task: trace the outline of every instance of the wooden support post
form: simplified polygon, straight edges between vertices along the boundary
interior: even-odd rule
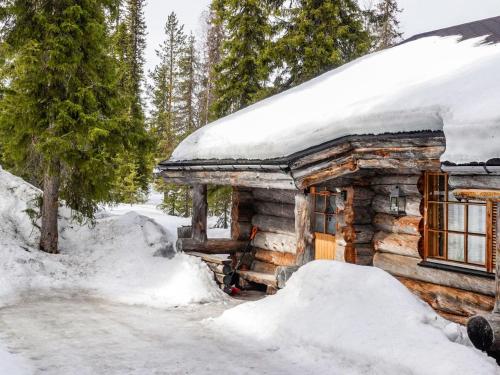
[[[311,213],[312,201],[311,195],[306,196],[303,192],[295,194],[295,233],[297,240],[296,263],[299,266],[303,265],[308,262],[313,260],[314,255],[313,246],[313,235],[311,231]]]
[[[492,249],[496,252],[496,264],[495,287],[495,305],[492,313],[485,315],[477,315],[468,320],[467,327],[467,332],[470,339],[474,346],[479,349],[491,353],[496,353],[500,352],[500,220],[497,219],[496,229],[496,249]],[[500,205],[497,205],[496,209],[500,211]],[[500,212],[497,211],[497,218],[499,217]],[[495,354],[495,358],[497,358],[497,354]]]
[[[206,242],[207,238],[207,215],[208,211],[207,194],[207,185],[195,184],[193,187],[193,203],[192,226],[192,239],[199,242]]]

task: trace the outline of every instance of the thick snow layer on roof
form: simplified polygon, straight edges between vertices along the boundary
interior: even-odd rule
[[[500,44],[481,44],[483,37],[461,41],[454,37],[428,37],[363,57],[290,90],[267,99],[206,126],[191,135],[178,146],[171,159],[175,161],[205,159],[267,159],[283,157],[316,145],[348,135],[392,133],[429,130],[444,130],[448,146],[441,160],[458,163],[483,162],[500,156],[500,101]]]
[[[259,301],[246,303],[227,311],[214,321],[215,325],[233,333],[238,337],[245,336],[261,340],[266,346],[281,348],[285,351],[296,348],[311,352],[326,353],[339,361],[339,371],[332,369],[330,373],[349,374],[438,374],[442,375],[465,374],[499,374],[494,360],[470,346],[463,328],[441,318],[426,304],[417,298],[396,279],[384,271],[373,267],[365,267],[330,261],[314,261],[303,266],[291,277],[286,286],[275,295]]]

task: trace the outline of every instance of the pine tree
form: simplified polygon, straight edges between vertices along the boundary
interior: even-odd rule
[[[199,61],[196,49],[196,41],[194,35],[191,34],[187,40],[185,47],[179,62],[179,74],[180,78],[179,87],[180,98],[179,96],[180,106],[179,114],[181,118],[181,138],[185,138],[195,130],[198,126],[198,105],[197,101],[199,86]]]
[[[201,88],[199,94],[199,123],[203,126],[216,119],[216,117],[213,112],[214,104],[216,99],[215,92],[215,84],[217,76],[215,68],[221,62],[222,54],[221,48],[225,37],[223,28],[221,24],[216,22],[216,15],[213,7],[209,7],[208,11],[204,12],[203,17],[203,24],[204,30],[202,50],[203,59],[200,65],[200,84]]]
[[[178,142],[181,128],[179,113],[179,99],[180,71],[179,64],[186,47],[186,36],[184,32],[184,26],[180,25],[175,13],[171,13],[168,17],[165,28],[165,34],[166,38],[156,53],[160,60],[160,62],[150,74],[152,84],[150,87],[152,110],[151,109],[150,127],[159,141],[159,147],[157,151],[157,156],[161,158],[168,158]]]
[[[214,113],[216,117],[221,117],[247,106],[262,98],[265,94],[267,84],[269,76],[269,63],[266,53],[271,31],[268,18],[268,9],[266,0],[214,0],[212,4],[216,17],[216,23],[222,27],[226,34],[222,47],[222,58],[216,69]]]
[[[396,0],[381,0],[373,7],[366,10],[368,26],[373,40],[372,46],[372,50],[380,50],[388,48],[394,45],[400,41],[402,37],[402,33],[399,29],[399,22],[398,15],[403,11],[399,8]]]
[[[11,0],[1,2],[2,22],[6,21],[2,30],[5,52],[8,56],[1,68],[7,83],[7,89],[0,103],[0,135],[3,157],[14,168],[42,181],[44,195],[41,210],[41,229],[40,250],[54,253],[58,251],[58,207],[61,198],[81,218],[92,218],[99,204],[113,200],[111,190],[118,177],[119,157],[144,136],[143,132],[129,125],[121,110],[124,104],[119,95],[117,71],[117,64],[111,52],[112,46],[107,15],[116,11],[118,2],[114,0],[88,0],[84,2],[72,0],[47,0],[42,3],[22,0]],[[37,163],[37,169],[28,169],[32,161]]]
[[[289,3],[277,2],[277,19],[281,21],[277,23],[275,32],[280,36],[273,47],[275,65],[277,72],[276,87],[282,90],[299,84],[346,63],[366,53],[371,45],[368,33],[364,30],[361,13],[356,1],[352,0],[293,0]]]

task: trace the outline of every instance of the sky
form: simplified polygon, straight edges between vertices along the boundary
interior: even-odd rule
[[[406,38],[416,34],[462,23],[500,15],[500,0],[399,0],[398,2],[403,11],[400,16],[401,28]],[[201,31],[200,20],[201,13],[208,7],[210,0],[148,0],[145,13],[148,30],[148,44],[146,54],[146,70],[152,70],[158,61],[154,52],[163,39],[163,28],[169,13],[174,11],[187,31],[192,31],[196,34]],[[363,3],[370,0],[359,0]]]

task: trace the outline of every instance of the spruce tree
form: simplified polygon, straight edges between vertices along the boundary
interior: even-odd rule
[[[214,113],[216,117],[221,117],[247,106],[264,97],[269,76],[269,63],[266,53],[271,31],[267,4],[267,0],[214,0],[212,5],[216,15],[216,23],[222,26],[226,35],[222,47],[222,57],[220,62],[215,68],[216,73]]]
[[[346,63],[366,53],[371,45],[368,33],[364,30],[361,12],[355,0],[293,0],[289,2],[278,2],[277,15],[278,22],[275,33],[280,36],[277,41],[272,47],[277,75],[275,85],[280,89],[285,89],[299,84]]]
[[[402,37],[402,33],[399,28],[399,22],[398,15],[403,11],[399,8],[396,0],[381,0],[371,9],[367,10],[368,25],[373,41],[372,46],[372,50],[380,50],[388,48],[394,45],[400,41]]]
[[[43,200],[41,210],[41,227],[40,250],[54,253],[58,251],[58,206],[61,198],[81,218],[92,218],[99,204],[113,200],[112,189],[118,177],[119,157],[145,135],[141,130],[130,126],[121,109],[124,104],[119,95],[117,71],[118,67],[112,53],[112,43],[109,30],[109,15],[115,12],[119,2],[115,0],[47,0],[43,2],[18,0],[1,2],[4,50],[8,57],[1,68],[7,83],[7,89],[0,103],[0,135],[3,157],[14,168],[40,180],[43,188]],[[35,161],[37,169],[29,170],[29,165]]]

